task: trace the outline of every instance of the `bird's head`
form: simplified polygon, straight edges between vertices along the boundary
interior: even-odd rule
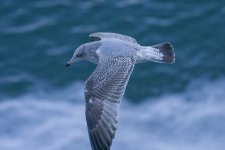
[[[86,54],[86,50],[84,49],[86,49],[84,44],[80,46],[75,50],[73,55],[71,59],[67,62],[66,67],[68,67],[72,64],[78,61],[86,59],[85,58]]]

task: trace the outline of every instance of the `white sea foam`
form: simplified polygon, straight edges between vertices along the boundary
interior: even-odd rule
[[[152,99],[148,99],[140,104],[131,104],[126,100],[121,104],[120,115],[120,123],[116,137],[113,143],[112,150],[122,150],[122,149],[137,150],[223,150],[225,146],[225,102],[224,98],[225,80],[221,79],[216,81],[210,82],[199,81],[191,86],[183,93],[173,94]],[[5,100],[0,102],[0,149],[3,150],[76,150],[86,150],[90,148],[86,126],[84,111],[83,88],[82,83],[78,83],[61,91],[57,91],[54,93],[48,93],[53,96],[35,95],[28,95],[18,98]]]

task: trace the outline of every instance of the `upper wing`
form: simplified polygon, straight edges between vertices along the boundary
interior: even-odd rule
[[[120,101],[124,93],[126,86],[135,63],[133,58],[123,57],[116,57],[109,59],[110,58],[101,59],[96,69],[88,79],[86,82],[85,98],[86,100],[86,119],[88,127],[88,131],[90,140],[93,150],[109,150],[112,143],[112,139],[114,138],[117,126],[118,120],[118,109]]]
[[[133,43],[137,43],[135,39],[129,36],[124,35],[115,33],[105,32],[96,32],[98,33],[93,33],[88,36],[91,38],[91,41],[98,41],[104,39],[114,39],[121,40]]]

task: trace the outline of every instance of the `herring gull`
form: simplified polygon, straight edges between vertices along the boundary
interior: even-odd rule
[[[134,38],[124,35],[115,33],[103,32],[97,32],[89,35],[92,42],[86,43],[78,47],[75,51],[71,59],[67,62],[66,66],[68,67],[73,63],[81,60],[85,60],[97,64],[97,66],[93,73],[90,75],[86,82],[85,91],[85,95],[86,107],[85,112],[88,129],[89,139],[93,150],[109,150],[112,144],[112,141],[115,136],[115,132],[117,128],[118,122],[118,111],[120,102],[123,97],[126,87],[128,81],[135,65],[135,64],[140,63],[151,61],[161,63],[170,63],[170,64],[175,62],[175,54],[172,45],[168,42],[163,43],[151,46],[140,46]]]

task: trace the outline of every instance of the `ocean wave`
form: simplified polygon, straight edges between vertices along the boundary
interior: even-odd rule
[[[15,33],[20,34],[22,33],[33,32],[37,30],[47,26],[51,26],[55,24],[55,20],[53,19],[43,18],[45,19],[36,20],[38,21],[33,21],[33,22],[18,26],[15,26],[7,27],[4,32],[6,32],[8,34]]]
[[[191,150],[222,150],[225,146],[224,142],[225,138],[225,103],[224,99],[225,95],[223,91],[225,87],[225,79],[213,81],[200,80],[192,83],[186,91],[182,93],[166,95],[155,98],[147,99],[142,103],[137,104],[131,103],[126,99],[122,102],[120,112],[120,122],[117,134],[113,144],[112,149],[147,150],[145,149],[164,150]],[[58,150],[65,149],[70,150],[74,149],[85,150],[90,148],[86,126],[84,111],[83,84],[78,82],[62,90],[42,95],[28,94],[17,98],[4,100],[0,102],[0,114],[1,118],[0,123],[0,149],[7,150]]]

